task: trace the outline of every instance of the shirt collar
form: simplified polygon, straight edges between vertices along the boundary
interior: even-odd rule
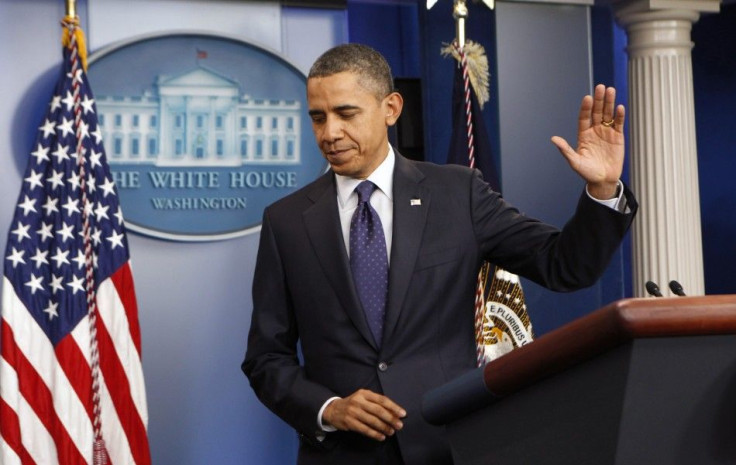
[[[395,155],[392,147],[389,144],[387,157],[383,161],[366,179],[372,182],[391,200],[393,200],[393,175],[395,163]],[[351,194],[353,194],[355,189],[363,180],[335,174],[337,188],[338,200],[341,207],[345,206]]]

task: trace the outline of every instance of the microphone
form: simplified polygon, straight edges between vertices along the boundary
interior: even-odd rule
[[[658,297],[663,297],[663,296],[657,284],[652,281],[647,281],[645,285],[645,287],[647,291],[651,296]]]
[[[679,296],[687,296],[684,292],[683,288],[680,283],[675,280],[673,280],[669,282],[669,287],[671,291],[675,294]]]

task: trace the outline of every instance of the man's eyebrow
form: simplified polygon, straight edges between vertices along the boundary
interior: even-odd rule
[[[361,106],[349,104],[345,104],[343,105],[339,105],[331,109],[331,111],[340,112],[362,110]],[[313,116],[324,115],[326,111],[319,109],[313,109],[308,111],[308,115]]]
[[[334,110],[339,112],[340,111],[360,110],[361,108],[360,106],[348,104],[344,104],[346,105],[341,105],[334,108]]]

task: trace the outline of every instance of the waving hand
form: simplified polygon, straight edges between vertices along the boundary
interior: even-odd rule
[[[583,98],[579,112],[577,149],[573,149],[564,138],[555,136],[551,139],[573,169],[587,182],[588,192],[594,197],[602,200],[614,197],[623,166],[625,147],[623,131],[625,116],[624,105],[619,105],[614,108],[616,92],[614,88],[598,84],[595,89],[593,96],[587,95]]]

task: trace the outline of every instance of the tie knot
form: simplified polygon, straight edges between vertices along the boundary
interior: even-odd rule
[[[373,192],[376,190],[377,186],[372,182],[367,180],[362,182],[354,189],[357,194],[359,199],[358,202],[361,203],[368,202]]]

